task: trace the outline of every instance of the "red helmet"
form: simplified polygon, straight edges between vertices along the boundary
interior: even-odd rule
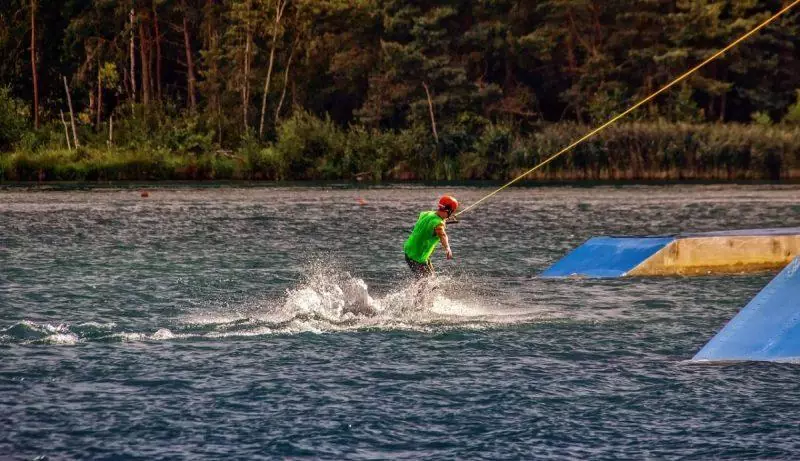
[[[457,200],[451,196],[445,195],[440,198],[439,203],[439,210],[446,211],[452,213],[456,211],[459,205]]]

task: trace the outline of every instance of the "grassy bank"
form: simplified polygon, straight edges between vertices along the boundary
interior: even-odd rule
[[[304,114],[283,122],[272,142],[262,143],[244,137],[234,149],[222,150],[212,140],[214,134],[193,126],[165,127],[160,131],[145,127],[121,127],[120,132],[141,130],[148,135],[120,135],[119,145],[107,145],[97,137],[78,149],[69,150],[55,129],[17,144],[10,152],[0,153],[0,179],[15,181],[58,180],[74,181],[247,179],[252,180],[410,180],[509,179],[535,165],[586,133],[590,127],[571,124],[551,124],[534,127],[525,135],[514,134],[510,128],[475,119],[463,119],[458,126],[440,134],[437,145],[425,125],[397,132],[369,131],[360,127],[343,129],[328,121]],[[534,180],[775,180],[800,179],[800,128],[778,125],[634,123],[615,125],[529,177]]]

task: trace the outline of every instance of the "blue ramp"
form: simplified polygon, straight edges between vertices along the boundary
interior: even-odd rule
[[[796,258],[777,276],[714,337],[693,357],[693,361],[737,361],[742,360],[775,361],[800,359],[800,257]]]
[[[672,236],[660,237],[596,237],[592,238],[557,262],[543,273],[541,277],[558,277],[579,276],[603,278],[621,277],[670,243],[676,239]]]

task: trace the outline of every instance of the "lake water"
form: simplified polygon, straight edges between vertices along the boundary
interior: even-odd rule
[[[492,190],[480,187],[230,187],[150,186],[148,199],[135,188],[42,191],[13,188],[0,191],[0,459],[276,459],[490,459],[797,458],[800,447],[800,367],[791,364],[743,363],[721,366],[686,362],[773,277],[768,273],[717,277],[598,280],[542,280],[537,274],[591,235],[652,234],[757,227],[800,226],[800,186],[663,186],[514,188],[500,194],[447,228],[456,259],[445,262],[440,249],[433,258],[439,275],[429,292],[410,281],[401,246],[421,210],[431,209],[440,193],[451,193],[468,205]],[[368,285],[370,300],[357,288],[361,280]]]

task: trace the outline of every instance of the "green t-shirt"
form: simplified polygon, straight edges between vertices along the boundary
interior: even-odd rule
[[[444,223],[444,219],[439,216],[435,211],[421,212],[417,221],[411,234],[406,241],[404,245],[404,250],[407,257],[412,260],[421,263],[426,263],[435,249],[439,241],[439,237],[435,232],[435,228]]]

